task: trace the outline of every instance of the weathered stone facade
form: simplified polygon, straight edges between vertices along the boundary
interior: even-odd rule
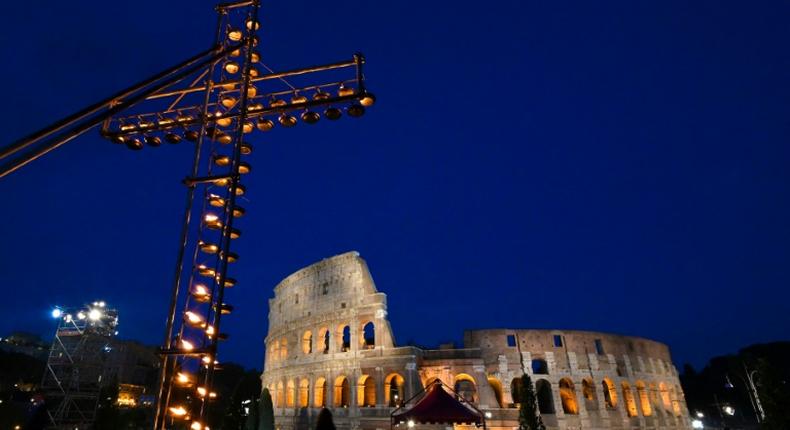
[[[690,429],[690,420],[679,381],[667,345],[646,339],[585,331],[500,329],[465,331],[463,348],[422,349],[410,346],[396,347],[387,316],[386,295],[377,291],[365,261],[354,251],[317,262],[292,274],[275,287],[275,297],[269,301],[269,332],[267,336],[263,386],[269,388],[274,401],[276,425],[279,430],[312,429],[319,410],[324,405],[331,409],[338,429],[389,429],[389,417],[395,406],[409,399],[437,377],[486,412],[488,428],[509,430],[518,427],[518,398],[514,394],[518,378],[526,371],[535,383],[542,417],[548,429]]]

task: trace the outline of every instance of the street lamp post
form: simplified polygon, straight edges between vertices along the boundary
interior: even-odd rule
[[[758,370],[749,370],[745,362],[741,362],[744,372],[744,376],[737,373],[734,373],[743,383],[745,387],[753,410],[758,423],[765,421],[765,415],[755,383],[755,375]],[[727,377],[727,388],[734,388],[734,386]]]
[[[753,403],[753,407],[757,415],[758,422],[763,422],[765,419],[765,415],[756,386],[754,379],[754,375],[758,372],[756,369],[750,371],[744,362],[743,365],[746,377],[746,381],[748,381],[748,391],[750,395],[750,399]]]

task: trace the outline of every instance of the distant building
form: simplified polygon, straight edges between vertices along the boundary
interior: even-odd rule
[[[586,331],[501,329],[465,331],[463,349],[445,345],[438,350],[396,345],[387,316],[386,295],[377,291],[365,262],[355,251],[323,260],[294,273],[275,286],[275,297],[269,301],[269,332],[265,340],[266,354],[262,383],[272,393],[277,428],[281,430],[313,428],[321,406],[331,408],[338,429],[388,429],[390,412],[438,378],[487,414],[487,428],[510,430],[518,426],[518,384],[524,371],[530,375],[535,385],[540,413],[548,429],[690,429],[690,421],[682,390],[667,345],[647,339]]]
[[[141,399],[145,391],[145,387],[139,385],[119,383],[118,386],[118,394],[116,403],[119,407],[128,408],[133,408],[141,406]]]
[[[159,365],[159,358],[155,347],[144,345],[135,341],[113,339],[110,345],[110,349],[105,366],[105,378],[109,381],[116,381],[117,383],[138,385],[151,389],[156,385],[156,377]]]
[[[15,332],[10,335],[0,340],[0,350],[25,354],[46,362],[49,351],[50,345],[42,340],[40,336],[34,334],[22,332]]]
[[[135,341],[126,341],[114,339],[111,344],[106,363],[104,378],[109,383],[118,383],[118,392],[117,405],[126,408],[149,407],[152,403],[149,398],[155,391],[157,377],[159,365],[159,359],[155,347],[147,346]]]
[[[152,392],[156,385],[156,379],[159,363],[156,347],[144,345],[136,341],[113,338],[109,340],[109,346],[106,350],[107,357],[104,363],[102,379],[106,382],[111,381],[121,384],[141,386],[146,394]],[[0,350],[28,355],[41,361],[43,368],[49,354],[51,345],[43,340],[38,335],[21,332],[15,332],[8,336],[0,339]],[[40,381],[36,382],[24,391],[34,391]]]

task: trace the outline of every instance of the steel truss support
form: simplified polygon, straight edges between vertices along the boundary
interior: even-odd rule
[[[51,428],[63,430],[89,426],[94,422],[101,389],[104,385],[105,365],[111,339],[114,335],[117,324],[117,311],[102,308],[100,317],[96,319],[88,319],[86,310],[67,314],[58,320],[58,324],[48,357],[41,385],[41,389],[44,394]]]
[[[211,391],[218,367],[219,343],[228,336],[220,331],[223,317],[234,308],[225,301],[226,289],[238,283],[229,274],[229,265],[240,258],[231,249],[241,232],[236,226],[236,219],[247,212],[238,203],[238,197],[247,191],[240,178],[251,171],[251,165],[244,158],[255,148],[248,139],[251,132],[293,127],[299,122],[311,125],[323,118],[333,122],[344,116],[361,117],[376,99],[365,87],[363,71],[364,57],[358,53],[350,60],[277,72],[262,63],[257,49],[258,12],[261,0],[249,0],[217,5],[216,37],[213,47],[0,150],[0,178],[100,125],[102,137],[135,150],[186,141],[194,144],[192,167],[184,182],[187,188],[184,214],[165,325],[154,430],[176,427],[204,429],[211,401],[218,394]],[[63,393],[65,379],[61,373],[51,371],[53,386]],[[270,73],[257,70],[259,64]],[[69,356],[58,351],[57,357]],[[317,80],[305,84],[310,77]]]
[[[59,147],[100,124],[106,120],[144,100],[149,96],[170,86],[193,73],[207,64],[215,61],[230,52],[234,47],[224,48],[214,47],[195,56],[179,64],[152,76],[108,98],[90,106],[0,150],[0,161],[16,154],[35,145],[39,146],[3,165],[0,169],[0,177],[4,177],[54,149]]]

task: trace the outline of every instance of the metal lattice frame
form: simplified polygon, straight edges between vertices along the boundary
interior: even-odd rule
[[[64,314],[59,320],[48,358],[41,386],[45,397],[50,424],[54,428],[72,429],[76,427],[91,425],[95,419],[110,340],[114,335],[117,324],[117,310],[102,308],[99,319],[89,318],[90,308]]]
[[[247,191],[240,179],[253,168],[244,158],[252,152],[254,145],[246,139],[251,132],[293,127],[299,122],[314,124],[323,118],[333,121],[345,116],[360,117],[376,98],[365,89],[362,54],[356,54],[349,60],[280,72],[272,71],[260,58],[258,37],[260,0],[248,0],[218,5],[215,43],[211,48],[0,150],[0,177],[9,174],[91,129],[101,125],[101,134],[111,141],[134,150],[184,142],[194,143],[192,170],[184,182],[187,187],[186,204],[163,344],[155,429],[161,429],[183,421],[193,430],[203,430],[207,407],[216,394],[210,389],[217,365],[218,342],[228,337],[220,331],[221,315],[230,313],[233,307],[225,302],[225,289],[237,283],[228,274],[228,266],[240,257],[231,250],[232,242],[241,235],[235,220],[246,213],[236,200]]]
[[[207,409],[216,394],[212,390],[212,380],[216,369],[219,342],[228,336],[220,331],[221,318],[234,308],[225,302],[226,288],[235,286],[236,280],[228,276],[228,266],[239,258],[232,250],[232,242],[242,234],[235,222],[246,212],[237,202],[247,189],[241,184],[241,178],[253,168],[245,159],[255,147],[246,137],[255,131],[268,132],[278,126],[289,129],[300,120],[311,125],[323,117],[333,121],[344,115],[358,117],[375,101],[374,96],[366,91],[362,71],[363,57],[357,53],[352,60],[276,73],[261,62],[261,55],[257,52],[258,0],[219,5],[215,49],[220,53],[185,87],[154,92],[146,97],[146,106],[158,104],[159,108],[106,119],[101,133],[113,142],[138,150],[166,142],[174,144],[184,140],[194,142],[195,148],[191,175],[184,182],[188,188],[179,252],[165,333],[155,429],[164,429],[183,420],[196,430],[204,427]]]

